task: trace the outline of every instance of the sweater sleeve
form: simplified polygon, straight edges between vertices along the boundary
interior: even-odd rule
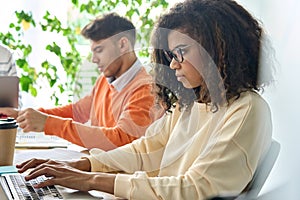
[[[60,117],[63,118],[70,118],[77,122],[84,123],[88,121],[90,116],[90,112],[92,101],[92,94],[86,96],[75,103],[57,107],[49,109],[41,108],[37,109],[40,111],[47,114]],[[48,131],[49,133],[49,129],[46,129],[45,129],[46,135]],[[50,131],[52,126],[48,127],[49,128],[50,128]]]
[[[45,129],[45,134],[52,135],[56,135],[78,145],[83,146],[89,149],[94,148],[99,148],[106,151],[127,144],[144,135],[146,130],[150,124],[162,115],[163,111],[161,108],[157,108],[154,104],[154,97],[151,93],[151,85],[144,85],[132,92],[128,101],[122,108],[122,114],[118,119],[115,126],[108,127],[102,126],[93,126],[82,124],[84,122],[89,118],[92,102],[92,98],[88,96],[76,103],[62,107],[56,108],[49,110],[40,110],[52,115],[47,118]]]
[[[50,109],[39,108],[38,110],[45,113],[49,115],[47,119],[45,124],[44,131],[46,135],[54,135],[60,137],[80,146],[84,146],[79,135],[77,133],[77,129],[83,129],[86,131],[90,131],[92,132],[95,127],[90,127],[82,123],[88,122],[90,111],[91,102],[92,97],[89,95],[76,102],[76,103],[58,107]]]
[[[167,143],[169,135],[166,133],[169,133],[170,126],[168,122],[170,121],[170,115],[165,115],[159,119],[149,126],[146,132],[146,135],[152,135],[147,137],[142,137],[136,140],[131,143],[110,151],[105,152],[98,149],[91,149],[89,159],[91,163],[91,171],[112,172],[119,172],[132,173],[141,170],[149,172],[156,172],[159,168],[165,145]]]

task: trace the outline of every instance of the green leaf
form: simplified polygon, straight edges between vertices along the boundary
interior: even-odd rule
[[[36,97],[37,96],[37,92],[36,88],[35,88],[31,85],[29,85],[29,90],[32,96]]]
[[[26,60],[24,59],[17,59],[16,61],[17,67],[18,65],[21,69],[22,68],[28,64]]]
[[[77,6],[78,6],[78,0],[72,0],[72,3]]]
[[[141,7],[142,3],[142,0],[136,0],[136,1]]]
[[[30,85],[32,84],[32,79],[31,81],[30,77],[22,75],[24,76],[20,77],[20,82],[22,90],[28,92],[29,90]]]
[[[49,84],[50,84],[51,87],[53,87],[56,82],[56,80],[55,79],[51,79]]]

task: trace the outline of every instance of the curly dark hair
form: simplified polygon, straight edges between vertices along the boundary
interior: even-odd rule
[[[258,21],[247,11],[233,0],[187,0],[177,4],[167,13],[161,16],[158,21],[152,37],[152,44],[154,48],[152,55],[152,60],[155,64],[153,70],[156,83],[156,91],[159,99],[168,111],[174,106],[175,102],[179,103],[180,107],[189,105],[196,101],[212,105],[217,110],[220,105],[232,98],[239,98],[241,92],[248,91],[259,91],[267,84],[268,80],[259,80],[260,55],[264,50],[262,47],[262,41],[263,31]],[[168,35],[171,30],[179,30],[193,39],[208,53],[217,68],[220,78],[218,82],[210,72],[209,66],[206,66],[202,76],[206,76],[206,81],[202,83],[198,88],[190,89],[185,88],[181,83],[176,80],[175,71],[168,67],[170,63],[165,57],[163,51],[168,45]],[[213,95],[206,86],[211,83],[217,89]]]

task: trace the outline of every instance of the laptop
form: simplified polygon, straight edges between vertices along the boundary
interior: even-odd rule
[[[19,89],[19,78],[16,76],[0,76],[0,107],[11,107],[18,108]]]
[[[0,200],[38,199],[51,200],[63,199],[78,200],[88,200],[111,199],[109,200],[120,199],[110,194],[98,191],[94,191],[84,192],[76,190],[71,189],[57,185],[46,188],[40,189],[36,189],[31,186],[36,183],[48,178],[44,176],[39,177],[30,181],[25,181],[23,174],[17,173],[17,169],[13,166],[0,166]],[[78,159],[87,154],[75,150],[71,150],[63,148],[55,148],[53,149],[45,149],[41,150],[34,149],[26,150],[22,149],[16,150],[15,154],[14,163],[20,163],[32,158],[50,159],[57,160],[63,160]]]
[[[42,176],[37,178],[29,181],[25,181],[24,176],[18,173],[8,173],[0,175],[0,199],[3,200],[60,200],[64,199],[75,200],[97,200],[104,199],[114,200],[121,199],[114,196],[110,194],[97,191],[84,192],[67,188],[60,186],[50,186],[38,189],[34,188],[33,185],[37,182],[44,181],[48,177]]]
[[[25,181],[24,176],[20,174],[16,173],[7,173],[9,174],[4,174],[0,177],[1,189],[2,190],[0,195],[1,199],[6,200],[4,199],[11,200],[27,200],[31,199],[35,200],[44,199],[59,200],[64,199],[62,195],[55,186],[51,186],[37,189],[32,186],[35,184],[43,181],[47,178],[45,176],[37,177],[39,178],[28,181]]]

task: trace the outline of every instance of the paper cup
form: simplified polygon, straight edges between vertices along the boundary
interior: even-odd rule
[[[6,119],[0,119],[0,166],[6,166],[13,165],[14,156],[15,148],[16,136],[17,132],[17,128],[18,126],[16,122],[13,118],[8,118]]]

